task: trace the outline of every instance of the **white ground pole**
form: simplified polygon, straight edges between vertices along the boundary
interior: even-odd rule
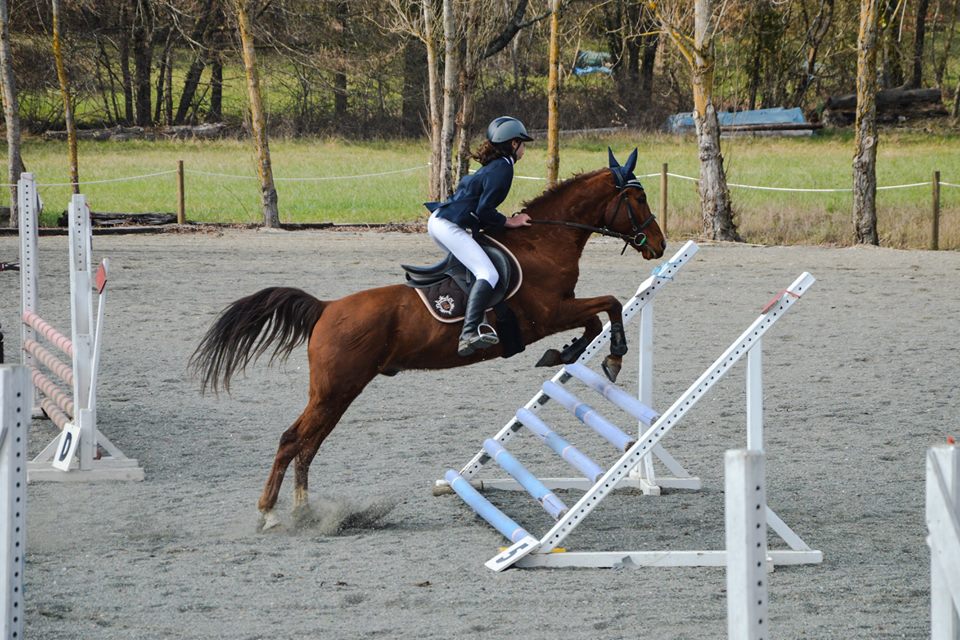
[[[666,262],[659,266],[651,276],[641,284],[636,293],[623,307],[623,321],[625,328],[635,316],[640,318],[640,371],[639,382],[642,394],[647,395],[647,402],[652,398],[652,354],[653,300],[657,293],[670,283],[680,270],[700,249],[694,241],[688,241]],[[651,456],[646,457],[651,467],[650,476],[633,473],[619,482],[619,488],[639,488],[647,494],[658,495],[661,487],[699,490],[701,486],[699,478],[693,477],[659,443],[651,452],[676,476],[653,479]],[[472,479],[491,458],[483,448],[460,470],[460,475],[480,491],[487,489],[508,490],[524,490],[514,478]],[[549,489],[570,489],[589,490],[594,482],[582,477],[546,477],[538,479]],[[577,362],[583,364],[599,354],[610,341],[610,325],[608,321],[600,334],[588,346]],[[524,427],[514,416],[493,438],[503,446]],[[536,414],[551,398],[541,389],[523,407]],[[450,492],[449,483],[444,479],[435,481],[434,494],[439,495]],[[562,369],[549,380],[564,386],[570,379],[569,375]],[[643,434],[646,426],[640,423],[639,434]]]
[[[104,321],[108,261],[104,260],[97,271],[98,305],[95,323],[93,307],[94,276],[91,268],[92,236],[89,209],[83,194],[73,194],[68,210],[71,331],[68,339],[39,318],[39,211],[35,180],[32,174],[24,173],[18,183],[19,193],[21,256],[21,343],[23,363],[30,368],[32,381],[37,387],[34,415],[46,413],[61,431],[28,465],[29,481],[111,480],[143,480],[144,472],[135,459],[129,459],[97,428],[96,383]],[[40,337],[72,359],[70,367],[37,343]],[[71,387],[72,392],[68,397],[56,382],[40,371],[41,363],[61,382]]]
[[[927,538],[931,557],[931,640],[960,640],[960,447],[952,445],[932,447],[928,451],[926,462],[927,479],[926,484],[926,518],[929,534]]]
[[[727,450],[725,457],[725,525],[727,564],[728,638],[739,640],[764,640],[768,638],[767,554],[766,501],[765,494],[764,455],[761,450]]]
[[[27,367],[20,365],[0,365],[0,571],[0,640],[21,640],[24,636],[24,610],[23,579],[26,549],[27,439],[31,418],[33,387]]]

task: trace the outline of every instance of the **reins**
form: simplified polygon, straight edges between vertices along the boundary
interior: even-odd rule
[[[628,215],[632,228],[632,234],[627,234],[615,231],[606,226],[600,227],[575,222],[555,220],[543,220],[531,219],[530,224],[547,224],[575,228],[618,239],[625,242],[621,255],[625,252],[627,246],[631,244],[638,248],[646,244],[647,238],[643,230],[657,218],[652,214],[641,224],[637,220],[635,211],[626,197],[626,188],[643,188],[638,181],[631,180],[623,186],[617,206],[611,221],[616,219],[622,205],[626,203]]]

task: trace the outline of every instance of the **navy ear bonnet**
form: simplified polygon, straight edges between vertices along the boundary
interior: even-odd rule
[[[614,177],[618,189],[622,189],[627,186],[642,187],[639,181],[636,177],[633,172],[636,166],[638,151],[636,147],[629,156],[624,166],[620,165],[614,156],[612,150],[608,146],[609,166],[610,170]]]

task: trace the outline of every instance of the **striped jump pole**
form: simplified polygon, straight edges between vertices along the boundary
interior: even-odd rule
[[[485,498],[467,481],[457,472],[451,469],[445,473],[445,478],[452,488],[463,500],[469,506],[481,517],[511,542],[516,543],[526,538],[533,538],[529,533]]]
[[[565,515],[569,508],[551,491],[544,485],[501,445],[493,439],[487,439],[483,445],[485,450],[501,468],[518,481],[541,505],[555,520]]]
[[[517,419],[544,442],[558,455],[592,482],[596,482],[603,474],[604,470],[588,457],[556,433],[541,419],[527,409],[521,408],[516,413]]]
[[[558,384],[547,380],[542,386],[543,391],[552,399],[556,401],[584,424],[590,427],[620,451],[626,451],[636,442],[636,438],[628,435],[597,412],[593,407],[582,402],[573,394]]]
[[[68,210],[69,233],[68,237],[70,288],[69,298],[71,325],[69,337],[57,330],[42,317],[39,308],[39,203],[33,175],[25,172],[18,183],[21,249],[21,343],[23,362],[29,369],[35,392],[34,415],[47,415],[61,432],[28,466],[30,480],[105,479],[143,479],[143,471],[135,461],[127,458],[97,429],[96,384],[104,324],[108,260],[104,259],[94,274],[91,267],[92,235],[89,209],[83,194],[73,194]],[[94,284],[99,295],[95,320],[93,294]],[[50,350],[59,352],[69,359],[69,365]]]
[[[604,378],[599,374],[579,363],[565,366],[567,372],[600,394],[605,398],[649,427],[660,417],[658,413],[644,404],[638,399]]]

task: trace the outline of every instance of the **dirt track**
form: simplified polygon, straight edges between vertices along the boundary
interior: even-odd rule
[[[244,231],[220,235],[96,236],[95,256],[110,256],[112,268],[99,398],[100,427],[127,455],[138,458],[148,475],[145,483],[32,484],[29,489],[26,637],[55,639],[274,638],[720,638],[726,635],[725,575],[721,569],[561,570],[490,572],[482,565],[504,541],[454,497],[432,497],[430,486],[449,467],[461,467],[551,373],[533,366],[545,346],[561,346],[566,336],[550,338],[513,358],[450,372],[412,372],[373,381],[323,446],[312,468],[311,496],[317,520],[297,525],[290,521],[292,473],[281,495],[282,530],[258,534],[255,505],[281,433],[304,406],[305,354],[301,348],[284,368],[255,366],[228,397],[201,397],[184,364],[212,318],[227,302],[269,285],[293,285],[329,300],[364,287],[398,282],[398,262],[428,263],[438,257],[430,240],[418,234]],[[655,404],[662,410],[700,374],[758,314],[760,307],[804,270],[818,277],[815,286],[764,339],[768,504],[826,559],[822,565],[779,569],[770,576],[770,631],[777,638],[928,638],[928,556],[923,515],[924,451],[960,430],[960,395],[957,390],[960,254],[866,249],[706,246],[657,299]],[[663,441],[672,454],[704,481],[704,490],[646,498],[622,492],[611,497],[566,541],[567,548],[588,550],[720,548],[723,544],[723,451],[744,446],[744,378],[741,364]],[[655,265],[619,254],[619,244],[595,239],[584,254],[579,295],[615,294],[625,301]],[[67,328],[65,237],[41,238],[43,315]],[[6,331],[8,360],[20,347],[15,325],[20,292],[15,273],[1,273],[0,322]],[[496,494],[495,501],[535,533],[547,531],[546,517],[525,496]],[[50,423],[37,421],[30,446],[35,453],[54,436]],[[542,459],[532,439],[517,440],[518,458]],[[0,237],[0,261],[16,257],[17,238]],[[636,361],[629,356],[620,381],[627,389],[636,384]],[[562,471],[547,460],[543,475]]]

